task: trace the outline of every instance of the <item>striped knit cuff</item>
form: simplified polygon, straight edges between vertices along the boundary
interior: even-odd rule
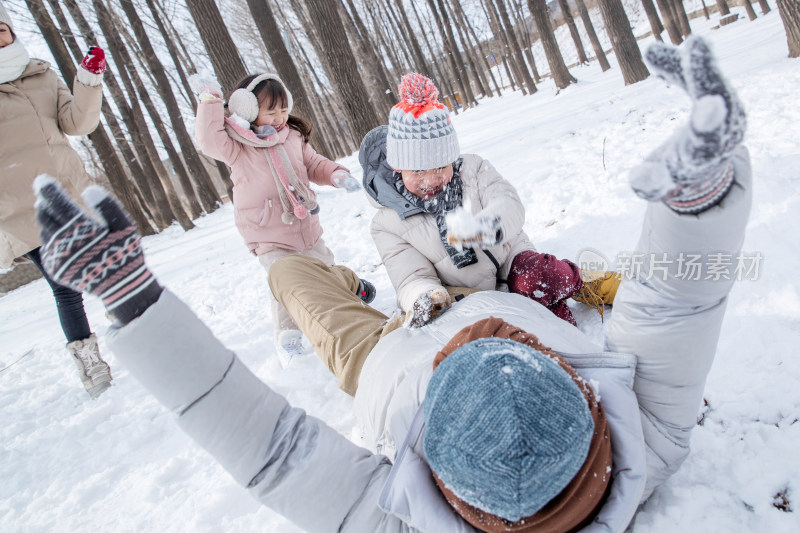
[[[726,196],[734,181],[734,170],[732,162],[726,160],[717,169],[709,179],[682,186],[677,189],[663,202],[674,211],[681,214],[698,214],[718,204]]]
[[[148,308],[158,300],[164,289],[152,275],[147,268],[139,277],[140,283],[135,288],[124,287],[125,294],[114,293],[111,298],[116,300],[109,304],[104,297],[103,302],[110,313],[123,324],[127,324],[135,319],[145,312]]]

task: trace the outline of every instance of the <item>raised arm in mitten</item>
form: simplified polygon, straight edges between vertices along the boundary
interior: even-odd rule
[[[40,252],[44,268],[48,271],[54,281],[80,292],[87,292],[100,298],[109,312],[124,324],[139,316],[158,299],[162,289],[145,264],[138,233],[122,207],[105,189],[94,185],[84,191],[84,200],[96,210],[97,217],[91,215],[74,203],[54,178],[40,175],[35,181],[37,219],[41,226],[42,246]]]
[[[685,50],[661,44],[654,44],[647,49],[646,59],[660,76],[682,88],[688,93],[692,104],[690,120],[678,130],[631,173],[631,185],[638,195],[650,201],[663,201],[676,212],[687,214],[700,213],[719,203],[730,189],[734,181],[731,155],[742,140],[746,127],[745,112],[735,92],[721,73],[707,44],[702,38],[691,38],[684,44]]]

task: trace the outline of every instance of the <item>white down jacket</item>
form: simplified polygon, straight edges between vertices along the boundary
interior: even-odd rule
[[[613,453],[612,491],[588,531],[624,531],[642,498],[679,466],[688,452],[689,434],[702,398],[703,385],[713,358],[731,281],[723,279],[683,280],[677,260],[663,280],[646,269],[637,279],[625,279],[615,301],[614,314],[607,328],[606,348],[635,353],[636,357],[602,350],[580,332],[532,300],[513,294],[488,291],[469,295],[422,329],[397,329],[379,341],[364,364],[355,403],[356,414],[378,449],[390,454],[397,448],[394,466],[387,457],[358,446],[300,409],[293,408],[249,371],[182,302],[167,291],[141,317],[109,335],[110,346],[127,367],[177,418],[179,425],[259,501],[308,531],[337,532],[471,531],[470,527],[456,516],[435,487],[419,443],[424,430],[419,412],[436,352],[465,326],[492,315],[532,333],[560,354],[595,387],[608,417]],[[676,215],[662,204],[649,205],[638,252],[664,261],[664,254],[724,253],[736,257],[743,238],[751,202],[750,167],[745,148],[735,153],[736,184],[721,204],[697,216]]]
[[[574,368],[597,389],[609,421],[614,462],[612,492],[588,531],[622,532],[636,510],[644,485],[645,452],[632,384],[635,362],[634,356],[604,353],[572,325],[560,320],[540,304],[519,295],[490,291],[468,295],[439,319],[421,329],[398,328],[380,341],[365,364],[356,401],[357,416],[377,445],[387,452],[398,442],[397,462],[358,446],[317,419],[294,407],[250,372],[177,297],[165,290],[160,299],[135,321],[111,333],[108,341],[115,354],[156,398],[176,415],[178,424],[260,502],[311,532],[471,532],[475,530],[455,514],[436,487],[421,450],[422,418],[417,415],[436,353],[459,329],[493,315],[534,333],[561,353]]]

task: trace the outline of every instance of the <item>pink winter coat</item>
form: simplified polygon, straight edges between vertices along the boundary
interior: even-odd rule
[[[282,209],[278,188],[267,160],[268,154],[264,144],[253,132],[226,121],[221,99],[202,102],[198,106],[195,129],[195,136],[200,148],[205,154],[230,166],[233,185],[233,200],[236,225],[251,252],[256,255],[261,255],[277,248],[281,248],[297,251],[311,249],[323,234],[318,215],[311,215],[287,225],[281,219]],[[333,172],[340,169],[349,172],[349,170],[317,153],[308,143],[304,142],[301,133],[287,127],[279,131],[279,136],[299,180],[308,185],[309,181],[322,185],[333,185],[331,178]]]

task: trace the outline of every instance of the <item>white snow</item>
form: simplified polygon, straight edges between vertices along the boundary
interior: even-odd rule
[[[788,59],[785,34],[773,2],[773,11],[751,23],[742,15],[736,23],[711,31],[718,17],[692,20],[694,32],[708,37],[748,112],[747,140],[754,166],[755,202],[743,250],[763,257],[757,274],[737,283],[731,296],[715,363],[707,380],[703,424],[694,430],[691,455],[678,472],[644,505],[635,518],[632,532],[800,531],[800,511],[800,297],[797,284],[800,223],[800,109],[797,105],[800,59]],[[113,371],[114,387],[93,402],[84,391],[67,356],[51,293],[42,280],[0,297],[0,531],[297,532],[297,528],[270,510],[259,506],[174,424],[170,416],[142,389],[104,344],[109,324],[97,299],[87,298],[88,316]],[[629,188],[627,172],[688,118],[688,97],[654,78],[626,87],[612,55],[612,70],[602,74],[596,64],[571,69],[580,82],[559,93],[548,79],[533,96],[509,91],[453,118],[463,152],[480,153],[516,186],[528,212],[525,228],[540,250],[575,261],[586,248],[614,265],[616,255],[634,247],[645,205]],[[352,403],[317,357],[306,357],[281,370],[273,339],[265,272],[242,244],[229,206],[196,221],[197,228],[185,233],[176,227],[143,241],[149,265],[161,281],[184,300],[253,371],[292,402],[363,445],[351,411]],[[325,188],[319,190],[324,237],[339,261],[377,285],[375,306],[389,315],[395,311],[394,293],[367,229],[373,210],[364,194]],[[581,330],[599,340],[604,327],[595,311],[572,302]],[[358,179],[362,175],[355,154],[341,161]],[[786,513],[772,505],[785,495],[794,512]]]

